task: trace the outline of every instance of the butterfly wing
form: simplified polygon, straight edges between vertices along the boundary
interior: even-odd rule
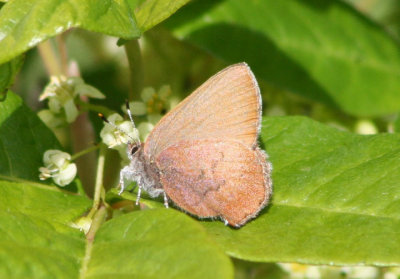
[[[196,140],[182,141],[169,147],[160,153],[156,159],[156,163],[160,171],[160,180],[167,195],[177,206],[192,214],[201,217],[221,217],[233,226],[241,226],[256,215],[267,203],[272,192],[270,175],[271,165],[266,160],[266,156],[259,148],[252,149],[237,141],[229,140],[206,139],[208,140]]]
[[[261,114],[261,98],[258,86],[253,74],[245,62],[228,67],[215,75],[208,80],[160,120],[147,139],[144,148],[144,152],[150,157],[154,158],[167,147],[183,140],[193,140],[205,138],[234,139],[242,142],[245,146],[254,147],[257,145],[257,139],[259,131]]]

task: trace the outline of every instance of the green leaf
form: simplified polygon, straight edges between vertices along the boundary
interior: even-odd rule
[[[39,167],[43,165],[42,157],[45,151],[49,149],[62,149],[54,135],[40,120],[30,109],[23,104],[21,98],[9,91],[5,101],[0,103],[0,178],[18,178],[33,181],[39,181]]]
[[[222,251],[207,235],[203,228],[189,217],[182,213],[172,210],[160,209],[133,212],[113,219],[104,224],[96,235],[90,261],[85,278],[109,278],[113,277],[124,278],[233,278],[233,273],[232,265],[229,259]]]
[[[0,181],[0,278],[78,278],[81,262],[85,254],[85,241],[84,234],[78,230],[67,225],[83,214],[91,202],[85,197],[66,193],[49,186],[33,184],[24,184]]]
[[[28,215],[31,217],[39,218],[47,222],[62,223],[68,223],[73,221],[84,213],[91,203],[87,197],[78,195],[61,190],[59,188],[37,183],[19,183],[4,181],[0,181],[0,211],[5,211],[9,210],[17,212],[24,215]]]
[[[147,0],[140,6],[139,10],[135,13],[137,20],[139,26],[142,31],[146,31],[158,24],[173,14],[181,7],[186,4],[190,0]]]
[[[400,134],[383,134],[364,136],[340,131],[303,117],[266,118],[262,125],[262,140],[274,168],[272,173],[274,189],[272,204],[261,213],[256,219],[239,229],[232,229],[225,226],[220,222],[203,222],[204,226],[212,237],[233,257],[254,261],[277,262],[298,262],[312,264],[328,264],[343,265],[356,264],[379,265],[400,265],[400,259],[400,187]]]
[[[121,278],[160,278],[160,274],[165,278],[233,278],[233,268],[229,258],[225,254],[208,236],[202,226],[183,213],[171,210],[146,210],[117,217],[102,225],[97,233],[93,244],[88,244],[83,233],[71,227],[71,223],[83,214],[90,206],[90,201],[85,197],[67,193],[50,186],[34,184],[25,184],[0,181],[0,278],[109,278],[117,276]]]
[[[257,77],[277,86],[340,109],[347,113],[359,116],[373,116],[398,112],[400,107],[400,49],[398,44],[381,28],[341,1],[331,0],[326,1],[312,0],[308,1],[294,0],[283,1],[267,0],[263,1],[253,0],[248,1],[234,0],[218,1],[205,0],[190,3],[168,21],[168,26],[176,36],[200,47],[229,63],[244,61],[250,65]]]
[[[7,91],[12,84],[14,83],[14,79],[16,75],[19,71],[23,63],[24,57],[20,56],[6,63],[0,65],[0,97],[4,96]]]
[[[399,133],[400,133],[400,114],[397,114],[396,118],[393,124],[393,128],[394,132]]]
[[[3,63],[33,47],[45,40],[61,33],[72,27],[79,27],[91,31],[98,32],[126,39],[130,39],[138,37],[141,33],[129,6],[126,1],[96,0],[14,0],[5,4],[0,11],[0,47],[3,51],[0,54],[0,63]]]

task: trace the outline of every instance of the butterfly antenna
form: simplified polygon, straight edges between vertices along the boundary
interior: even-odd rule
[[[140,144],[140,140],[139,139],[135,139],[128,134],[128,133],[117,126],[113,123],[108,120],[102,113],[98,113],[98,116],[106,123],[110,125],[117,130],[122,133],[129,137],[132,141],[133,142]],[[135,129],[135,126],[134,127]]]
[[[127,112],[133,126],[135,129],[135,124],[133,120],[132,114],[130,108],[130,106],[128,100],[126,100],[126,104],[125,102]]]
[[[130,101],[126,100],[125,105],[126,105],[126,109],[131,122],[133,126],[133,128],[137,129],[136,128],[132,115],[130,108],[129,102]],[[138,139],[138,143],[140,143],[140,139]]]

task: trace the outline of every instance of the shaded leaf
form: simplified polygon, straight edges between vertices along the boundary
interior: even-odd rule
[[[19,71],[23,63],[24,57],[20,56],[6,63],[0,65],[0,98],[4,98],[3,97],[9,88],[14,82],[15,77],[16,75]]]
[[[205,0],[195,2],[186,6],[169,20],[167,25],[177,37],[199,46],[229,63],[245,61],[251,66],[257,76],[283,89],[291,91],[340,109],[352,115],[373,116],[400,111],[400,49],[398,44],[381,28],[341,1],[332,0],[326,1],[313,0],[309,1],[298,0],[280,1],[269,0],[263,1],[253,0],[249,1],[231,0],[221,1]]]
[[[0,103],[0,175],[3,177],[15,177],[33,181],[39,181],[39,172],[38,168],[43,165],[42,157],[45,151],[49,149],[62,149],[54,135],[27,106],[23,104],[19,96],[11,92],[9,92],[5,101]]]
[[[126,1],[95,0],[15,0],[6,3],[0,11],[0,49],[7,50],[0,52],[0,63],[3,63],[31,48],[43,41],[49,38],[59,34],[72,27],[79,27],[91,31],[98,32],[126,39],[136,38],[140,35],[140,31],[136,25],[136,21]]]
[[[313,264],[339,264],[400,265],[400,259],[400,197],[400,134],[385,134],[362,136],[336,130],[303,117],[279,117],[264,119],[262,130],[262,141],[269,155],[274,168],[273,173],[274,193],[271,205],[254,220],[240,229],[231,229],[218,222],[204,222],[204,226],[212,237],[220,243],[229,255],[246,260],[273,262],[297,262]]]
[[[289,274],[286,270],[286,273],[277,263],[266,263],[250,262],[234,259],[235,273],[235,278],[238,279],[248,279],[246,278],[259,279],[271,278],[278,279],[287,279],[295,276],[294,274]]]

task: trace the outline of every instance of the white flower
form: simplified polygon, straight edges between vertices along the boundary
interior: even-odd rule
[[[359,134],[365,135],[376,134],[378,133],[378,129],[377,128],[373,122],[369,120],[359,120],[356,124],[355,128],[355,132]]]
[[[57,114],[48,109],[45,109],[38,112],[38,114],[39,118],[49,127],[53,129],[57,128],[65,124],[65,119],[61,117]]]
[[[49,109],[54,113],[58,114],[64,112],[67,123],[71,123],[75,120],[79,113],[78,109],[75,103],[75,98],[79,96],[85,96],[93,98],[97,98],[101,99],[105,97],[100,91],[93,87],[84,83],[83,79],[78,77],[52,76],[50,82],[46,87],[43,93],[39,99],[41,101],[49,98]]]
[[[164,85],[157,91],[152,87],[147,87],[142,90],[141,95],[141,101],[133,101],[129,103],[130,110],[132,115],[137,116],[145,116],[148,121],[143,121],[139,123],[138,128],[141,139],[145,140],[150,133],[154,126],[154,125],[158,123],[162,117],[171,106],[171,98],[169,98],[171,94],[171,89],[169,85]],[[124,106],[123,104],[122,109],[125,113],[127,113],[125,104]]]
[[[140,135],[143,141],[146,141],[147,138],[150,133],[154,127],[154,125],[148,122],[143,122],[139,124],[138,129]]]
[[[133,101],[129,103],[130,108],[131,112],[138,116],[145,115],[146,115],[147,111],[147,107],[145,103],[143,102],[137,101]],[[126,107],[124,106],[123,106],[124,108]],[[127,109],[123,110],[126,111],[126,110]]]
[[[162,85],[158,92],[152,87],[147,87],[142,90],[141,95],[141,101],[133,101],[129,103],[129,105],[132,115],[139,116],[146,116],[148,121],[149,122],[154,125],[161,119],[162,115],[168,110],[169,106],[169,97],[171,94],[171,88],[167,85]],[[126,108],[124,104],[121,109],[126,113]]]
[[[87,234],[90,228],[93,220],[86,216],[84,216],[73,222],[69,224],[72,228],[74,228],[78,229],[86,234]]]
[[[60,186],[65,186],[72,182],[75,177],[77,172],[77,168],[75,164],[70,162],[71,158],[70,154],[63,152],[59,150],[47,150],[43,156],[44,167],[39,168],[40,174],[39,176],[42,181],[51,177],[56,184]]]
[[[134,128],[131,122],[127,120],[123,120],[123,118],[118,114],[116,113],[109,116],[108,119],[109,122],[114,124],[114,125],[106,123],[102,130],[101,129],[100,135],[104,143],[109,147],[117,150],[121,148],[121,146],[125,146],[128,142],[132,142],[133,140],[138,139],[138,134],[139,136],[138,130]]]

